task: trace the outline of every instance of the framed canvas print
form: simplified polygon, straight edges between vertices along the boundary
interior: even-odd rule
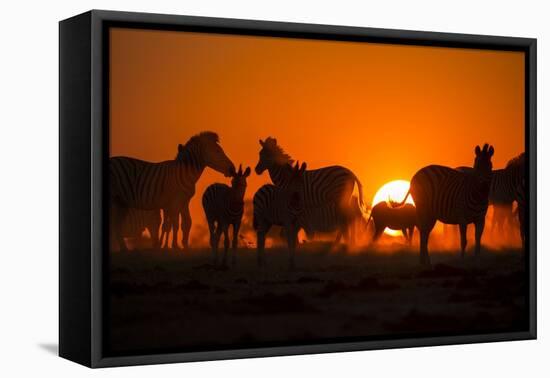
[[[439,33],[102,11],[92,11],[60,22],[60,356],[91,367],[98,367],[527,339],[536,338],[536,39]]]

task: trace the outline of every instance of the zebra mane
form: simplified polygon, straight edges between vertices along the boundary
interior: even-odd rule
[[[276,138],[268,137],[263,144],[263,148],[271,154],[276,162],[280,164],[293,164],[294,162],[290,155],[285,152],[282,147],[278,146]]]
[[[506,169],[520,168],[524,168],[525,160],[525,153],[521,153],[521,154],[515,157],[509,161],[508,162],[506,165]]]
[[[207,141],[211,143],[219,143],[220,140],[218,134],[214,132],[210,131],[204,131],[197,134],[190,138],[186,144],[186,146],[203,141]]]
[[[185,145],[179,144],[178,147],[178,152],[174,160],[180,163],[187,163],[192,150],[190,147],[197,145],[200,145],[200,142],[205,140],[211,143],[219,143],[219,137],[217,133],[209,131],[204,131],[197,134],[192,137],[187,141]]]

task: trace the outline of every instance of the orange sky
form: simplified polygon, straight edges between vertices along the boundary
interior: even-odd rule
[[[371,201],[377,189],[392,179],[409,179],[421,167],[434,163],[451,166],[472,165],[475,145],[488,142],[495,146],[494,167],[503,167],[508,160],[524,150],[524,56],[522,52],[513,52],[391,45],[365,43],[126,29],[114,28],[111,32],[111,86],[110,99],[111,155],[125,155],[151,161],[174,159],[178,143],[184,143],[198,131],[211,130],[219,133],[222,147],[235,164],[257,165],[259,148],[258,139],[273,135],[295,159],[307,162],[310,169],[339,163],[353,170],[363,183],[367,202]],[[214,182],[229,182],[220,174],[207,169],[199,181],[192,205],[193,222],[204,220],[199,200],[206,186]],[[251,175],[247,197],[252,197],[256,189],[270,180],[266,171],[263,176]]]

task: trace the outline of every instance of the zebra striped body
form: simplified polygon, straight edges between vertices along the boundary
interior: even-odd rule
[[[519,171],[515,171],[504,169],[493,170],[489,196],[489,203],[496,205],[508,205],[513,203],[516,199],[516,190],[518,183],[522,181],[522,177],[518,175]]]
[[[255,194],[253,200],[253,226],[257,233],[258,263],[261,267],[264,263],[264,259],[265,237],[273,225],[283,226],[286,234],[289,252],[289,265],[291,268],[294,264],[294,251],[296,243],[298,231],[300,227],[299,220],[304,211],[303,186],[303,173],[306,167],[305,162],[300,169],[295,169],[291,179],[284,187],[268,184],[261,187]]]
[[[474,223],[476,230],[476,242],[475,251],[477,256],[480,251],[480,244],[485,222],[485,217],[488,206],[492,167],[491,158],[495,150],[486,144],[481,150],[478,145],[475,150],[476,156],[473,172],[464,172],[448,167],[433,165],[422,168],[412,178],[409,192],[402,203],[403,205],[409,194],[412,195],[416,208],[417,216],[417,226],[420,232],[420,254],[421,262],[429,264],[428,245],[429,234],[438,220],[446,224],[458,224],[460,228],[462,253],[464,255],[466,244],[466,232],[468,223]]]
[[[193,196],[195,191],[195,184],[203,171],[176,160],[153,163],[128,157],[111,157],[110,162],[111,184],[111,195],[114,201],[128,208],[136,208],[146,210],[169,208],[180,198]]]
[[[304,221],[312,227],[309,232],[322,231],[322,229],[315,229],[316,225],[334,230],[340,228],[343,219],[349,219],[348,215],[350,211],[352,194],[355,184],[357,184],[359,195],[359,205],[363,208],[363,201],[362,184],[351,170],[341,166],[331,166],[318,169],[306,171],[303,178],[305,207],[312,210],[311,214],[330,210],[330,204],[335,204],[332,218],[325,218],[321,225],[315,218]],[[274,185],[282,187],[286,186],[292,174],[292,165],[293,161],[289,155],[285,153],[274,138],[269,137],[264,141],[259,140],[262,148],[259,154],[260,158],[256,168],[256,173],[261,174],[267,169]]]
[[[202,198],[203,207],[208,221],[221,222],[229,224],[233,224],[240,221],[243,215],[244,203],[243,198],[235,198],[232,192],[232,188],[228,185],[216,183],[209,186],[205,191]]]
[[[236,260],[236,252],[238,244],[238,235],[244,210],[244,196],[246,189],[246,179],[250,173],[250,168],[247,168],[243,174],[241,166],[238,171],[233,175],[232,186],[217,183],[209,186],[205,191],[202,198],[202,203],[209,227],[210,235],[210,242],[215,263],[217,263],[217,250],[220,237],[222,232],[224,235],[224,248],[223,265],[226,265],[229,242],[229,226],[232,225],[233,229],[232,251],[233,249],[232,263],[235,264]]]
[[[473,173],[461,172],[445,166],[432,165],[423,168],[416,173],[411,181],[411,187],[410,191],[417,207],[422,206],[421,212],[430,216],[446,224],[465,224],[472,223],[486,214],[488,203],[490,182],[481,180]],[[421,202],[421,206],[417,204],[417,198]]]
[[[513,210],[513,202],[517,200],[516,188],[521,181],[523,176],[523,173],[519,171],[510,169],[499,169],[493,171],[489,195],[489,204],[493,206],[493,215],[491,229],[491,233],[499,232],[501,235],[507,224],[511,225],[514,217]]]
[[[297,223],[297,215],[293,216],[286,208],[286,204],[283,189],[271,184],[267,184],[258,189],[253,198],[254,213],[253,214],[253,227],[257,230],[263,226],[270,227],[274,225],[279,226],[283,226],[288,223]]]
[[[158,163],[154,163],[128,157],[111,157],[110,165],[111,204],[123,210],[120,218],[114,220],[116,236],[122,249],[125,249],[120,230],[122,220],[125,216],[124,211],[130,208],[135,208],[145,210],[164,210],[165,218],[171,221],[173,233],[172,246],[177,247],[177,234],[179,214],[182,214],[183,245],[187,248],[187,243],[191,222],[188,205],[195,192],[195,185],[203,171],[207,166],[227,175],[234,167],[219,145],[217,135],[210,132],[203,132],[191,138],[185,146],[179,145],[177,159]],[[158,234],[153,236],[154,246],[158,245]]]
[[[359,181],[353,173],[347,168],[340,166],[331,166],[327,167],[306,171],[304,175],[304,194],[306,203],[306,207],[320,207],[330,203],[343,204],[347,207],[351,198],[355,182],[361,187],[361,202],[362,200],[362,187]],[[280,166],[273,166],[267,170],[274,185],[281,186],[286,186],[292,171],[292,167],[290,163]]]

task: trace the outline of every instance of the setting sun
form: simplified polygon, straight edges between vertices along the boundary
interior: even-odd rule
[[[383,185],[376,193],[374,197],[372,202],[372,206],[385,201],[388,203],[393,202],[401,202],[407,193],[410,185],[410,182],[406,180],[394,180]],[[398,236],[402,235],[401,230],[392,230],[386,227],[385,234],[392,236]],[[411,196],[409,196],[406,201],[406,203],[415,204]]]

